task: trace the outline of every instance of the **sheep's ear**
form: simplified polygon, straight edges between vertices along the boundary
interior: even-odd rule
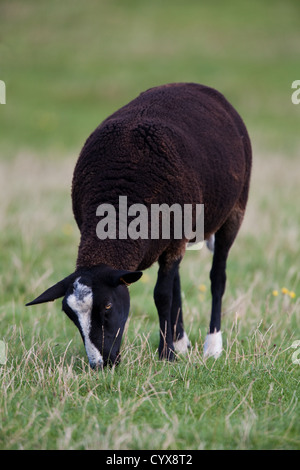
[[[122,283],[128,286],[133,283],[139,280],[143,273],[141,272],[143,271],[120,271],[116,273],[117,276],[116,280],[118,284],[122,284]]]
[[[74,279],[75,273],[73,273],[49,288],[34,300],[26,304],[26,306],[28,306],[47,302],[52,301],[65,295],[68,288],[70,284]]]

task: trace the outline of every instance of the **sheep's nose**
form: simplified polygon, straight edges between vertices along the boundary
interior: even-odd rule
[[[93,362],[89,361],[90,367],[94,370],[98,370],[103,369],[104,365],[103,361],[101,361]]]

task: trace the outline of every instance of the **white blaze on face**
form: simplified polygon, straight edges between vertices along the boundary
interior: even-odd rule
[[[103,359],[100,353],[90,339],[91,323],[91,315],[93,304],[93,293],[91,287],[84,284],[80,283],[80,276],[74,281],[74,290],[72,294],[67,297],[67,302],[69,306],[77,316],[81,329],[83,335],[86,352],[89,360],[90,364],[94,366],[96,365],[101,366],[103,362]]]

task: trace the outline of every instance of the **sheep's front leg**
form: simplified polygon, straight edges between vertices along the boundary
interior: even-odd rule
[[[173,334],[173,338],[174,348],[177,353],[186,353],[190,347],[190,342],[187,335],[184,330],[183,317],[182,310],[181,291],[179,269],[179,265],[177,265],[177,270],[174,276],[173,287],[173,295],[171,311],[171,325]]]
[[[172,320],[172,311],[173,293],[174,279],[178,270],[179,260],[173,263],[171,267],[167,267],[163,255],[159,260],[159,268],[157,282],[154,291],[154,298],[159,317],[160,331],[159,356],[162,359],[166,359],[171,361],[175,359],[174,350],[174,342],[173,344],[174,334],[173,328],[174,326],[174,319]]]

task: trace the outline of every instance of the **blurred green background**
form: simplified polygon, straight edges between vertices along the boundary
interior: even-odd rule
[[[12,157],[21,150],[33,150],[41,157],[73,152],[77,154],[90,132],[109,114],[147,88],[169,82],[182,81],[194,81],[217,88],[229,99],[242,115],[249,129],[254,145],[271,152],[295,155],[299,150],[299,137],[300,107],[291,103],[291,83],[300,77],[300,2],[296,0],[209,1],[189,0],[87,0],[83,2],[78,0],[0,0],[0,79],[5,81],[7,104],[0,107],[0,158]]]

